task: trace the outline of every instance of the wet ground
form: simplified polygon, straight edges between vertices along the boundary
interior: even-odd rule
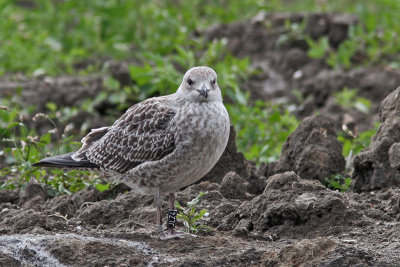
[[[262,70],[241,87],[250,91],[253,99],[282,99],[296,105],[295,114],[303,121],[283,146],[282,155],[279,161],[257,168],[236,151],[234,131],[226,150],[218,165],[199,183],[188,187],[177,193],[177,200],[183,204],[197,196],[199,192],[208,192],[198,207],[208,209],[209,215],[202,221],[215,229],[210,233],[188,236],[176,240],[160,241],[157,237],[152,196],[138,196],[122,187],[112,191],[100,193],[95,188],[88,188],[70,196],[51,197],[44,186],[31,182],[22,191],[0,191],[0,266],[276,266],[400,266],[400,162],[399,158],[400,126],[400,89],[394,91],[400,84],[400,75],[398,71],[377,66],[344,71],[331,69],[321,60],[311,60],[306,54],[307,46],[304,40],[294,38],[282,43],[277,41],[285,32],[284,21],[288,19],[294,22],[308,21],[305,31],[313,37],[328,36],[333,49],[346,38],[349,25],[357,22],[357,18],[349,15],[314,14],[308,16],[301,14],[261,14],[252,20],[214,27],[203,33],[209,40],[227,38],[230,51],[237,56],[250,56],[253,67]],[[48,79],[30,79],[22,77],[3,77],[0,81],[0,94],[11,94],[21,85],[25,88],[21,100],[37,105],[39,111],[49,101],[71,105],[95,95],[102,87],[101,76],[82,77],[63,77]],[[350,191],[343,193],[326,189],[319,181],[328,175],[343,172],[345,164],[336,135],[344,123],[356,133],[371,128],[376,121],[381,121],[381,126],[369,148],[355,159],[351,166],[354,183]],[[344,87],[357,88],[360,95],[372,102],[371,114],[365,114],[354,108],[344,109],[333,101],[333,94]],[[127,82],[126,69],[123,63],[110,70],[114,76]],[[294,87],[302,93],[305,100],[300,103],[293,92]],[[100,126],[100,115],[93,119],[93,127]],[[44,97],[35,97],[38,89]],[[176,228],[185,229],[180,221]],[[317,112],[322,115],[305,118]],[[168,199],[164,199],[165,213]]]

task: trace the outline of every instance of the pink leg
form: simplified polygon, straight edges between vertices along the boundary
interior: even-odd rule
[[[161,233],[162,231],[162,224],[161,207],[161,203],[159,194],[159,190],[157,187],[155,190],[154,198],[154,202],[156,206],[156,212],[158,228],[158,233]]]

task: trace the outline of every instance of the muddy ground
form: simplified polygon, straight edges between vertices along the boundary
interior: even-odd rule
[[[0,266],[236,266],[400,266],[400,88],[400,71],[378,66],[348,70],[333,70],[322,60],[312,60],[307,55],[307,45],[304,40],[292,37],[283,42],[279,38],[288,32],[283,23],[288,19],[294,22],[306,21],[305,31],[315,39],[327,35],[333,50],[346,38],[349,26],[357,22],[357,18],[351,15],[315,14],[260,14],[248,21],[216,26],[206,31],[195,33],[204,35],[209,40],[227,38],[229,51],[239,57],[250,56],[253,67],[261,70],[241,86],[250,91],[253,99],[279,100],[294,104],[294,113],[303,121],[285,143],[279,161],[257,167],[236,150],[234,130],[224,154],[212,171],[201,181],[178,192],[177,201],[185,203],[204,191],[209,192],[198,207],[208,209],[210,215],[202,222],[214,227],[213,232],[160,242],[157,237],[152,196],[137,196],[122,186],[102,193],[93,188],[88,188],[71,196],[51,197],[43,185],[31,182],[21,191],[0,191]],[[45,78],[32,79],[14,76],[0,78],[0,95],[13,94],[20,85],[24,88],[21,102],[37,105],[39,111],[44,111],[46,101],[73,106],[102,90],[102,76]],[[337,132],[345,125],[355,133],[371,128],[378,120],[381,125],[369,148],[357,156],[348,166],[353,179],[352,189],[345,193],[329,190],[319,182],[331,174],[344,172],[347,164],[341,153],[341,145],[337,140]],[[365,114],[354,108],[345,109],[334,101],[333,94],[346,86],[358,89],[359,95],[371,100],[372,106],[370,114]],[[124,83],[132,82],[127,74],[126,63],[122,62],[111,68],[109,73]],[[94,127],[101,126],[100,113],[92,121]],[[302,92],[304,101],[299,100],[293,89]],[[356,62],[362,59],[363,55],[357,55],[352,59]],[[184,230],[180,221],[176,228]],[[166,213],[167,201],[165,197],[164,208]]]

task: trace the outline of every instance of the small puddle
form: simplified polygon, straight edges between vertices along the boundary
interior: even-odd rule
[[[176,261],[179,259],[168,257],[164,257],[157,251],[142,243],[128,240],[113,238],[101,238],[86,236],[82,236],[75,234],[65,234],[43,235],[33,235],[27,234],[25,235],[10,235],[0,236],[0,252],[21,262],[22,265],[35,266],[66,266],[61,263],[47,251],[47,248],[54,242],[58,240],[64,240],[73,239],[85,242],[100,242],[104,244],[108,244],[121,247],[122,246],[131,248],[142,254],[151,255],[151,261],[147,264],[152,267],[154,263],[160,263],[161,257],[163,262],[167,262],[171,263]]]

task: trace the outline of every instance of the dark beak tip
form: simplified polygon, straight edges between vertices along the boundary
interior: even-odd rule
[[[208,92],[210,91],[207,87],[203,86],[202,89],[198,89],[197,91],[198,91],[200,95],[206,98],[208,98]]]

